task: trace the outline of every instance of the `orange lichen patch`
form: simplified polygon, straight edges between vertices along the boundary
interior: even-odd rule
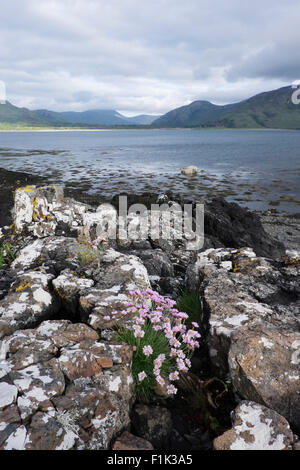
[[[36,211],[37,204],[38,206],[37,199],[36,197],[33,201],[32,206],[33,204],[33,215],[32,217],[35,222],[39,217],[39,214],[37,210]]]
[[[31,287],[31,283],[29,281],[28,283],[19,285],[15,290],[17,292],[24,290]]]
[[[234,273],[238,271],[238,265],[235,263],[233,263],[233,271]]]
[[[300,258],[292,258],[288,256],[287,255],[284,259],[285,263],[289,265],[295,265],[299,263],[300,262]]]
[[[55,286],[54,290],[60,297],[60,298],[64,300],[68,300],[68,296],[66,294],[62,293],[60,289],[56,287]]]
[[[17,188],[16,192],[17,191],[21,190],[20,191],[32,192],[35,188],[35,186],[29,185],[28,186]]]

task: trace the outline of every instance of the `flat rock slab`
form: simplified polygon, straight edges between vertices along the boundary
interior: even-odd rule
[[[292,450],[294,439],[293,434],[286,419],[281,416],[276,412],[258,404],[250,401],[243,401],[236,409],[234,413],[234,421],[232,429],[226,432],[222,435],[214,440],[214,450]]]
[[[0,371],[1,375],[0,390],[0,449],[50,450],[85,449],[107,449],[115,436],[128,427],[130,421],[129,412],[133,395],[133,381],[131,370],[132,349],[127,344],[100,342],[97,332],[86,325],[72,323],[66,320],[42,322],[37,329],[18,330],[0,342]]]
[[[8,295],[0,301],[0,338],[9,334],[19,329],[34,326],[40,322],[54,315],[58,308],[57,304],[53,298],[49,290],[50,282],[54,276],[46,272],[42,267],[37,270],[27,271],[20,275],[12,285]]]
[[[16,400],[17,395],[18,391],[17,387],[8,383],[4,382],[0,382],[0,409],[2,409],[15,402]]]

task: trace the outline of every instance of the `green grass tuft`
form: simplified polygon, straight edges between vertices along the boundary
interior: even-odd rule
[[[6,263],[7,264],[9,265],[14,261],[15,257],[14,251],[12,246],[11,243],[7,242],[5,244],[4,242],[0,248],[0,269],[2,269]]]
[[[202,316],[202,307],[199,296],[199,292],[197,289],[193,290],[189,290],[185,289],[180,294],[174,307],[180,311],[187,313],[189,317],[186,321],[187,328],[191,328],[191,323],[194,322],[201,324]]]
[[[161,376],[166,378],[173,369],[171,361],[169,357],[170,350],[170,346],[167,339],[163,333],[155,331],[150,323],[145,325],[144,330],[145,334],[143,338],[136,338],[132,329],[124,328],[117,328],[117,339],[125,342],[134,347],[132,367],[132,373],[134,378],[137,397],[142,401],[148,402],[153,397],[153,391],[157,385],[155,377],[153,373],[153,359],[161,354],[165,354],[166,358],[161,367]],[[143,351],[143,346],[151,345],[153,352],[150,357],[146,357]],[[138,379],[138,375],[142,370],[148,375],[141,383]]]

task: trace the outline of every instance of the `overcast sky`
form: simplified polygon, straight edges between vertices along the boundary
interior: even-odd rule
[[[44,108],[56,110],[116,109],[131,115],[143,113],[160,114],[198,99],[206,99],[217,104],[222,104],[241,100],[257,93],[287,85],[300,77],[300,0],[294,0],[100,0],[2,0],[0,14],[0,80],[6,81],[7,99],[17,106],[25,106],[31,109]]]

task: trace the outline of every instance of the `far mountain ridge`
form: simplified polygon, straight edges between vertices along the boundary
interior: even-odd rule
[[[289,86],[275,90],[261,93],[240,102],[226,105],[216,105],[208,101],[199,100],[195,101],[188,105],[180,107],[169,112],[159,118],[152,123],[152,127],[159,128],[163,127],[167,128],[182,127],[213,127],[236,128],[255,128],[300,129],[300,105],[295,105],[292,101],[292,94],[294,90]]]
[[[66,127],[90,128],[143,126],[153,128],[242,128],[246,129],[257,128],[291,129],[300,130],[300,106],[292,103],[292,95],[294,91],[290,85],[276,90],[260,93],[240,102],[224,105],[217,105],[205,100],[198,100],[170,111],[162,116],[142,115],[127,117],[115,110],[108,110],[96,109],[79,112],[73,111],[58,112],[45,109],[33,110],[17,107],[7,101],[0,105],[0,128],[7,129],[22,127],[36,127],[40,128],[51,127],[57,128]]]
[[[124,116],[116,110],[89,110],[81,112],[70,111],[62,112],[57,112],[44,109],[36,110],[32,111],[26,108],[19,108],[7,101],[3,104],[0,104],[0,126],[6,126],[10,127],[14,126],[33,127],[73,127],[123,126],[139,126],[149,125],[159,116],[143,115],[128,117]]]

